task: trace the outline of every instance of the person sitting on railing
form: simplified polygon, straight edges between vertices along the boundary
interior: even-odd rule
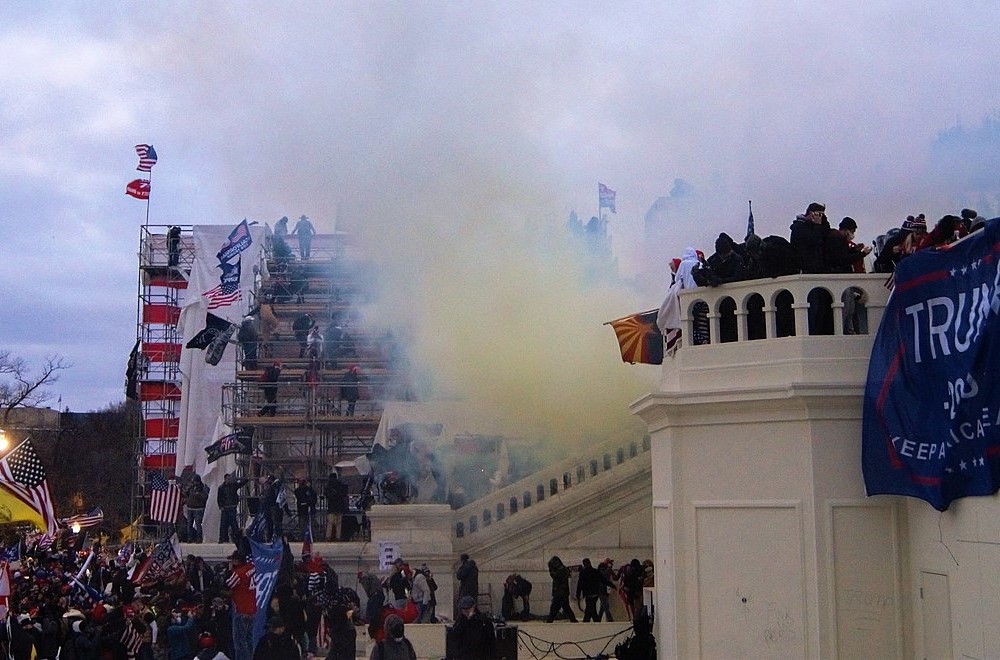
[[[735,251],[733,239],[727,233],[721,233],[715,242],[715,253],[707,259],[707,263],[710,269],[710,285],[714,285],[746,280],[746,275],[743,260]]]

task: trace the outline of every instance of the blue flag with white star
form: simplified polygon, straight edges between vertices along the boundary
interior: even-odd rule
[[[989,221],[984,229],[945,249],[923,250],[903,259],[895,270],[895,285],[873,345],[864,399],[862,458],[867,494],[897,494],[923,499],[942,512],[958,497],[993,495],[1000,487],[1000,348],[1000,218]]]

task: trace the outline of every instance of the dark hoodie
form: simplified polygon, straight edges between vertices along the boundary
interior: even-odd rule
[[[568,600],[570,593],[569,583],[570,575],[570,569],[566,567],[558,556],[553,556],[548,563],[549,572],[552,579],[552,593],[553,599],[563,598]]]
[[[385,623],[386,639],[377,643],[371,655],[370,660],[416,660],[416,654],[411,642],[404,635],[404,622],[398,615],[393,614],[387,617]]]
[[[810,221],[807,215],[799,214],[790,226],[791,233],[789,242],[798,255],[801,273],[826,273],[824,254],[825,239],[830,230],[829,221],[824,217],[823,222],[818,224]]]

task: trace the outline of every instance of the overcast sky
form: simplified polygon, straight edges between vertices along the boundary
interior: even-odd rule
[[[75,412],[122,400],[123,369],[135,335],[138,236],[146,205],[124,195],[125,183],[137,177],[134,144],[153,143],[160,157],[152,173],[151,223],[184,225],[310,216],[320,232],[338,227],[356,233],[383,264],[395,310],[414,326],[415,342],[451,394],[499,399],[527,414],[584,416],[600,401],[617,410],[656,383],[656,368],[622,365],[606,320],[659,305],[664,290],[579,289],[572,260],[553,237],[574,209],[585,219],[596,213],[598,181],[617,190],[617,212],[609,218],[616,252],[627,274],[640,268],[642,216],[680,177],[691,184],[700,200],[694,217],[677,220],[675,255],[689,244],[708,250],[720,230],[742,237],[748,199],[753,199],[758,234],[786,234],[790,220],[812,200],[827,202],[830,217],[855,216],[866,239],[920,211],[932,220],[967,205],[995,204],[996,140],[966,159],[967,139],[942,145],[941,132],[982,138],[982,121],[997,113],[1000,82],[991,43],[1000,12],[996,2],[693,2],[432,2],[172,3],[10,2],[0,4],[0,291],[6,304],[0,320],[0,346],[38,365],[45,355],[60,354],[74,365],[51,391]],[[603,418],[567,431],[585,434],[608,422]],[[934,166],[941,153],[951,156],[956,167]],[[576,391],[580,409],[564,407]]]

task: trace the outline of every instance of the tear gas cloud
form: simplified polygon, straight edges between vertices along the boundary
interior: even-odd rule
[[[626,404],[656,384],[657,368],[621,365],[607,320],[659,305],[666,285],[661,275],[643,280],[641,290],[609,283],[588,286],[562,227],[574,209],[585,222],[596,210],[598,181],[618,191],[617,214],[608,215],[616,256],[628,277],[679,254],[687,244],[707,250],[721,230],[740,239],[752,198],[759,235],[781,234],[810,201],[826,202],[831,219],[848,214],[859,221],[859,238],[868,240],[916,211],[932,219],[966,206],[997,214],[998,132],[980,124],[1000,108],[990,41],[1000,5],[918,7],[896,0],[850,6],[809,3],[762,12],[757,4],[627,3],[604,7],[585,3],[304,3],[293,8],[255,1],[231,6],[189,2],[104,8],[74,1],[0,9],[0,99],[7,137],[0,152],[6,216],[0,290],[13,292],[9,315],[0,320],[10,349],[30,360],[60,352],[75,364],[56,388],[73,410],[121,399],[122,380],[135,307],[135,249],[143,208],[121,192],[134,173],[133,143],[154,143],[161,158],[152,175],[151,223],[194,224],[309,216],[321,232],[338,228],[353,233],[378,261],[381,304],[370,321],[406,325],[416,365],[432,374],[440,396],[464,397],[518,419],[563,444],[636,427]],[[685,207],[664,217],[669,229],[662,242],[648,247],[642,231],[646,211],[670,194],[678,177],[692,185]]]

